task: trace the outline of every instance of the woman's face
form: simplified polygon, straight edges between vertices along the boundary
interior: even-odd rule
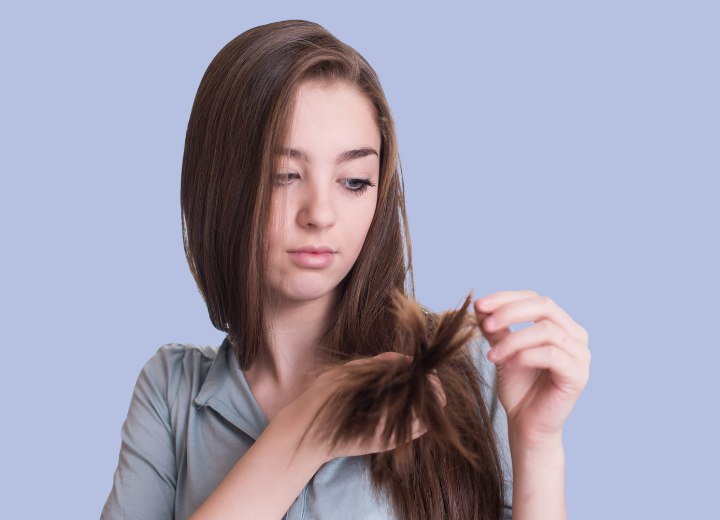
[[[335,289],[356,262],[374,215],[378,196],[380,136],[371,102],[356,90],[343,84],[322,87],[317,83],[305,83],[299,88],[289,136],[283,151],[278,152],[280,167],[274,172],[276,176],[272,198],[268,241],[269,249],[268,281],[272,293],[280,305],[332,297]],[[328,253],[301,252],[309,248],[330,248]]]

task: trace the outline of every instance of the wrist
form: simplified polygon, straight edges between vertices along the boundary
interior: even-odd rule
[[[509,429],[509,447],[514,466],[519,469],[522,467],[544,467],[546,471],[554,469],[561,470],[564,465],[564,450],[562,436],[561,434],[548,436],[522,436],[512,429]]]
[[[514,446],[525,451],[541,452],[562,450],[563,445],[562,430],[556,432],[539,434],[535,432],[530,433],[517,426],[512,420],[508,420],[508,438],[510,446]]]
[[[330,460],[331,458],[317,441],[314,433],[309,432],[305,434],[310,421],[302,411],[292,403],[278,412],[272,422],[276,428],[291,440],[298,456],[306,463],[319,469],[324,464]]]
[[[509,440],[512,462],[513,484],[513,518],[552,519],[567,519],[564,492],[564,465],[565,457],[561,435],[535,436],[522,435],[516,430],[509,429]]]

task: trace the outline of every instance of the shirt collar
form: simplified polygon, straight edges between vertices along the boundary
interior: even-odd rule
[[[251,391],[248,383],[227,337],[226,337],[217,351],[206,377],[193,401],[197,408],[210,407],[221,415],[235,426],[256,440],[268,425],[268,421]]]

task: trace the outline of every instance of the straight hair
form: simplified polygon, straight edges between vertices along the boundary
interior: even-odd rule
[[[395,366],[406,385],[395,388],[381,404],[396,408],[411,401],[424,418],[433,421],[435,434],[423,435],[395,453],[375,453],[367,456],[375,489],[387,493],[399,518],[497,519],[502,514],[503,480],[494,431],[480,389],[484,382],[467,349],[467,306],[451,313],[435,314],[415,302],[411,246],[398,147],[392,114],[376,72],[360,54],[318,24],[303,19],[269,23],[245,31],[225,45],[213,59],[202,78],[191,111],[186,134],[180,192],[183,245],[190,270],[207,307],[212,325],[226,334],[242,370],[248,370],[268,345],[266,307],[267,230],[275,170],[279,165],[277,151],[285,145],[298,88],[308,81],[330,86],[339,83],[355,88],[374,105],[381,141],[377,207],[358,259],[339,285],[338,297],[315,360],[326,368],[391,350],[417,356],[411,367]],[[348,378],[341,394],[346,397],[327,406],[339,413],[367,400],[358,381],[388,382],[380,364],[372,371]],[[448,398],[443,413],[424,377],[435,369]],[[408,439],[409,411],[391,423],[399,439]],[[343,422],[330,422],[340,437],[362,433]]]

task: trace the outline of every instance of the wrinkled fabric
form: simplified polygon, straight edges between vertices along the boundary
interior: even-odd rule
[[[135,385],[126,419],[121,427],[121,443],[118,464],[114,473],[112,487],[101,514],[101,520],[139,519],[158,520],[186,520],[198,509],[269,424],[250,388],[227,339],[218,347],[171,343],[161,346],[142,368]],[[372,488],[369,470],[363,456],[334,458],[320,468],[295,500],[283,518],[287,520],[327,520],[341,518],[348,520],[384,520],[397,518],[386,495],[377,496]],[[500,443],[499,448],[504,470],[506,503],[503,519],[512,519],[512,468],[507,438],[507,418],[495,391],[495,366],[484,357],[490,345],[480,336],[471,347],[476,363],[489,387],[483,389],[483,397],[491,414]]]

